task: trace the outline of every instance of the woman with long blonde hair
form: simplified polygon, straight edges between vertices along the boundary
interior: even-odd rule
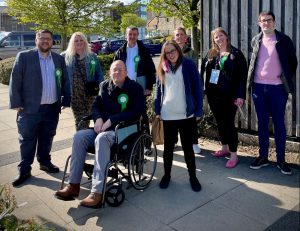
[[[62,54],[65,58],[66,63],[69,77],[70,81],[71,93],[71,106],[75,119],[76,130],[84,129],[89,127],[89,122],[83,122],[79,128],[79,121],[85,116],[91,113],[92,104],[97,94],[97,90],[101,81],[103,81],[103,75],[101,70],[100,63],[96,55],[91,52],[86,36],[81,32],[74,32],[71,37],[67,49]]]

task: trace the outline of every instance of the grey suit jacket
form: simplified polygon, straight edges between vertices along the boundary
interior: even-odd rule
[[[13,68],[11,75],[9,87],[10,104],[9,107],[12,108],[23,107],[24,113],[34,113],[38,112],[40,106],[42,95],[42,81],[41,70],[39,61],[39,57],[37,48],[34,49],[18,53]],[[60,69],[62,72],[61,80],[61,84],[58,83],[57,78],[56,81],[58,104],[58,111],[60,112],[61,106],[70,106],[70,85],[64,58],[61,56],[51,51],[52,58],[55,66],[55,70]]]

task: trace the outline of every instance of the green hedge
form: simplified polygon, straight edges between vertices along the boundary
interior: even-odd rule
[[[15,59],[15,57],[10,57],[12,58],[5,59],[0,61],[0,82],[3,84],[8,85],[9,83],[11,73],[12,69]]]
[[[5,59],[0,61],[0,82],[3,84],[8,85],[12,69],[15,60],[15,56],[11,58]],[[114,54],[110,54],[108,55],[99,55],[98,58],[100,60],[101,66],[103,73],[105,76],[105,78],[108,78],[108,71],[112,62],[113,62]]]
[[[114,56],[114,52],[113,54],[103,55],[99,55],[98,58],[99,59],[102,70],[104,76],[104,80],[105,79],[109,78],[109,72],[108,74],[110,67],[111,63],[112,64]]]

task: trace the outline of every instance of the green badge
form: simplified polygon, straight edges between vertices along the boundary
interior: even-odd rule
[[[120,94],[118,97],[118,103],[121,104],[121,111],[124,111],[126,109],[128,101],[128,95],[123,93],[124,94]]]
[[[138,55],[134,57],[135,71],[136,72],[137,72],[138,64],[140,60],[140,55],[139,57]]]
[[[220,69],[223,70],[224,68],[224,64],[227,59],[228,59],[228,55],[225,55],[221,57],[220,62]]]
[[[95,74],[96,65],[96,62],[93,58],[90,62],[90,73],[93,78]]]
[[[61,89],[61,84],[62,70],[60,68],[56,68],[55,71],[56,82],[59,89],[60,87]]]

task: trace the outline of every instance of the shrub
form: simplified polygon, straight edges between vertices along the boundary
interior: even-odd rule
[[[11,214],[13,211],[17,206],[16,198],[15,197],[12,193],[12,191],[9,185],[5,184],[6,185],[0,185],[0,230],[11,230],[42,231],[52,231],[56,230],[54,228],[50,228],[44,227],[44,226],[37,223],[34,219],[24,220],[18,220],[18,219],[15,215]]]
[[[5,59],[0,61],[0,82],[3,84],[8,85],[9,83],[11,73],[12,69],[15,59],[15,57],[10,57],[12,58]]]
[[[99,59],[102,70],[104,76],[104,80],[105,79],[109,78],[109,76],[108,72],[111,64],[112,64],[114,57],[114,53],[106,55],[99,55],[98,58]]]
[[[11,73],[13,65],[15,61],[15,57],[10,57],[12,58],[5,59],[0,61],[0,82],[3,84],[8,85],[9,83]],[[99,55],[98,58],[100,61],[102,70],[105,77],[103,78],[108,78],[108,71],[112,62],[113,62],[114,54],[111,54],[107,55]]]

